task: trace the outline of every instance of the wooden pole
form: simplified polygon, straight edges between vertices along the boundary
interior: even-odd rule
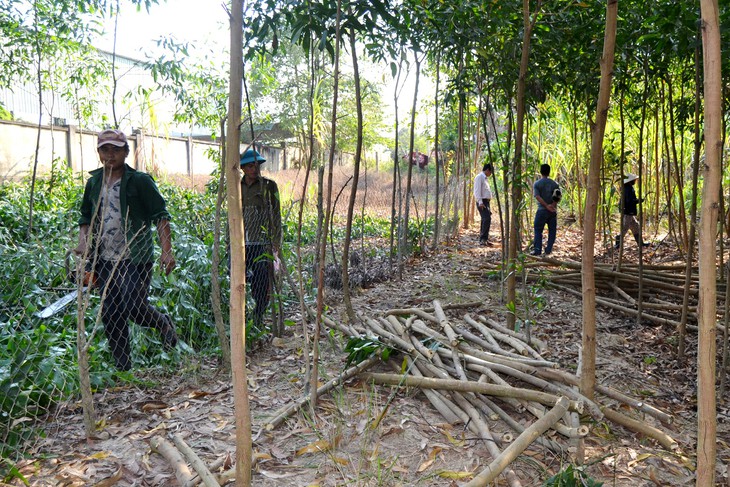
[[[250,411],[247,384],[245,342],[245,295],[246,289],[245,272],[244,231],[241,196],[240,175],[240,136],[243,70],[242,45],[243,29],[243,0],[232,0],[230,18],[230,70],[226,159],[227,163],[227,198],[231,253],[230,316],[229,316],[231,340],[231,365],[234,394],[236,437],[236,486],[250,486],[252,474],[251,469],[252,449]]]
[[[715,382],[716,376],[716,241],[721,173],[720,166],[722,147],[722,100],[721,43],[718,0],[701,0],[701,25],[703,48],[705,127],[705,163],[703,167],[703,185],[699,248],[699,265],[700,287],[698,310],[698,375],[697,398],[698,419],[697,434],[697,486],[709,487],[715,485],[716,445],[717,427]]]
[[[480,487],[485,486],[491,482],[513,461],[541,435],[561,418],[568,409],[569,400],[564,397],[560,397],[550,411],[530,426],[507,448],[503,452],[500,456],[496,458],[481,472],[463,487]]]

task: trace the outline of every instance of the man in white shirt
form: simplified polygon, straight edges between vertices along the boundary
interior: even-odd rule
[[[489,232],[491,225],[491,218],[490,201],[492,198],[492,193],[489,185],[488,178],[493,174],[493,165],[490,163],[485,163],[482,170],[475,178],[474,181],[474,196],[481,219],[480,234],[480,245],[490,247],[494,245],[489,241]]]

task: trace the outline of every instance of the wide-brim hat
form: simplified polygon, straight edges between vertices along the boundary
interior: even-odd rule
[[[267,160],[257,151],[255,149],[249,148],[241,156],[240,161],[240,165],[243,166],[250,163],[257,162],[262,163]]]
[[[635,180],[639,179],[639,176],[631,173],[628,173],[624,179],[623,182],[625,184],[629,183]]]
[[[126,136],[122,131],[113,129],[106,129],[98,134],[97,149],[105,145],[112,145],[118,147],[123,147],[127,144],[127,140]]]

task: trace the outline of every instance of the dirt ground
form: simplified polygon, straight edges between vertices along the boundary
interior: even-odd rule
[[[301,329],[288,328],[284,339],[273,339],[249,353],[248,374],[253,427],[255,468],[252,486],[460,486],[491,461],[484,443],[461,424],[449,425],[418,390],[369,385],[357,380],[322,397],[315,418],[305,409],[270,432],[262,427],[278,410],[301,397],[305,379]],[[95,394],[96,413],[101,420],[96,438],[84,438],[80,405],[65,403],[46,424],[46,435],[21,470],[32,486],[180,486],[168,461],[150,448],[152,439],[179,437],[216,473],[230,469],[235,453],[233,390],[229,377],[218,370],[217,364],[188,354],[175,376],[162,376],[152,371],[137,371],[138,385],[122,384]],[[688,358],[681,363],[676,360],[672,328],[650,324],[636,325],[635,319],[601,307],[597,308],[598,336],[597,380],[672,414],[675,422],[666,425],[644,418],[676,439],[681,449],[670,453],[655,442],[612,423],[583,419],[591,431],[584,441],[586,474],[607,486],[694,485],[696,432],[696,336],[690,335]],[[501,247],[478,247],[476,233],[471,229],[439,251],[410,261],[401,281],[393,280],[356,293],[353,306],[364,315],[377,316],[391,308],[426,307],[436,298],[445,304],[481,301],[481,305],[468,312],[485,314],[500,322],[505,322],[505,306],[500,301],[499,281],[473,272],[500,260]],[[581,339],[581,301],[573,295],[548,289],[541,291],[547,304],[538,317],[534,333],[549,345],[548,359],[575,373]],[[538,486],[571,462],[571,450],[560,456],[534,444],[511,465],[524,486]],[[726,395],[718,401],[718,485],[728,485],[730,454]],[[335,332],[332,339],[322,338],[322,382],[335,375],[344,368],[344,340]],[[554,257],[580,261],[580,234],[576,226],[560,230]],[[666,262],[674,257],[660,243],[647,251],[647,261]],[[333,319],[345,319],[339,294],[330,291],[328,298]],[[488,424],[495,434],[508,429],[497,420]],[[630,259],[637,249],[628,245],[626,252]],[[528,416],[519,419],[526,425],[535,419]],[[494,485],[508,485],[503,476]]]

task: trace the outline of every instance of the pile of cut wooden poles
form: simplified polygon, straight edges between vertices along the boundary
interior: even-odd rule
[[[593,401],[578,393],[579,378],[557,368],[556,364],[542,358],[547,346],[541,341],[510,330],[486,316],[465,314],[458,320],[448,318],[439,301],[433,301],[431,308],[394,309],[377,318],[361,316],[358,324],[340,325],[330,320],[325,323],[351,336],[368,337],[402,353],[406,364],[406,373],[401,373],[401,367],[394,365],[398,372],[392,374],[359,372],[361,378],[380,384],[421,389],[429,402],[450,424],[462,423],[483,441],[493,460],[469,485],[484,485],[503,473],[511,485],[520,485],[516,475],[509,467],[510,462],[533,443],[558,452],[565,450],[565,446],[542,433],[550,429],[565,440],[565,445],[575,444],[590,432],[586,422],[608,420],[653,439],[669,450],[678,449],[676,441],[658,427],[649,423],[672,423],[671,415],[614,389],[599,385]],[[493,434],[489,424],[501,420],[506,427],[500,435]],[[616,405],[632,412],[625,414],[617,411]],[[645,416],[652,416],[656,421],[644,421]],[[523,426],[526,417],[531,426]]]
[[[635,318],[641,312],[641,319],[655,324],[679,327],[683,307],[685,288],[689,291],[687,303],[687,328],[696,330],[698,290],[697,268],[693,268],[688,287],[686,284],[686,269],[684,265],[659,265],[645,264],[641,266],[626,263],[619,268],[609,264],[595,264],[595,284],[597,291],[596,301],[598,305]],[[582,266],[580,262],[543,257],[525,263],[525,276],[528,281],[533,282],[543,279],[546,286],[580,297],[582,282],[581,272]],[[719,317],[724,315],[724,302],[727,297],[725,281],[717,280],[718,311]],[[496,265],[487,264],[480,270],[470,271],[469,275],[478,276],[497,270]],[[717,323],[718,330],[723,331],[723,324]],[[545,271],[549,272],[549,279],[544,279]]]

